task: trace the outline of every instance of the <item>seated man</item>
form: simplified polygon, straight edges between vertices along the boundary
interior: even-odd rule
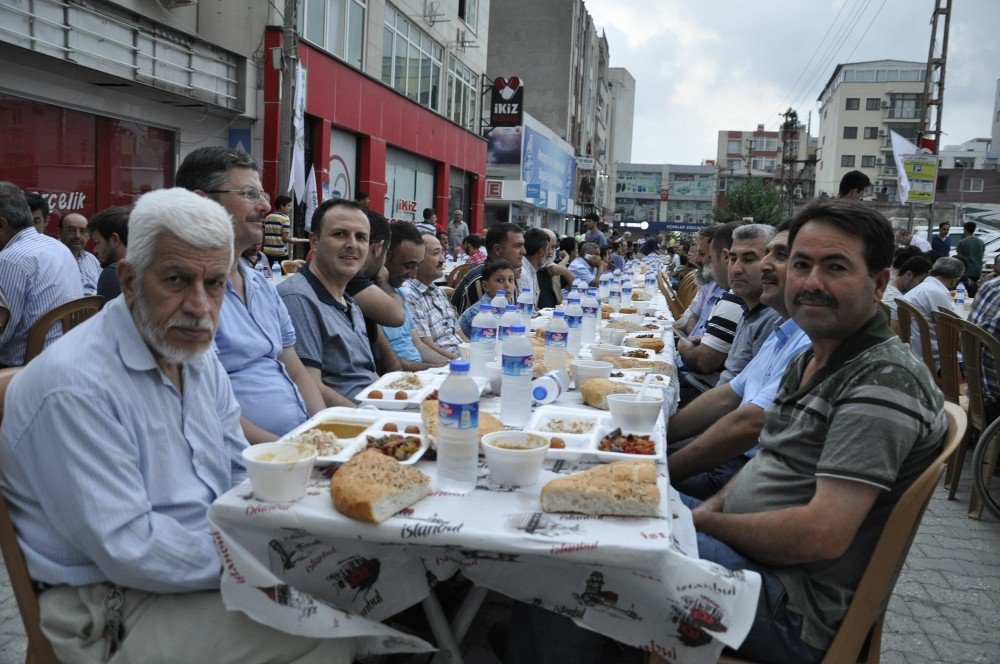
[[[931,314],[941,308],[951,310],[952,304],[950,293],[962,280],[966,267],[959,259],[947,257],[936,260],[926,278],[903,296],[902,300],[908,302],[921,312],[928,324],[931,350],[935,367],[940,365],[936,336],[936,329]],[[923,359],[922,344],[917,320],[912,320],[911,324],[910,339],[910,348],[918,358]]]
[[[733,243],[729,253],[728,278],[732,292],[743,302],[743,313],[736,330],[731,348],[726,358],[718,384],[728,382],[738,375],[757,353],[769,335],[780,324],[781,314],[761,301],[762,286],[760,262],[763,257],[768,243],[775,233],[775,227],[763,224],[747,224],[734,229]]]
[[[605,271],[605,266],[601,258],[601,247],[595,243],[585,242],[580,247],[578,256],[570,262],[569,269],[575,278],[586,282],[588,286],[598,287],[600,276]]]
[[[738,376],[707,391],[676,413],[670,420],[668,431],[670,441],[679,444],[669,450],[670,477],[674,486],[684,493],[696,498],[707,498],[716,492],[755,455],[757,441],[764,424],[764,412],[773,400],[785,371],[791,360],[809,346],[809,339],[789,315],[785,300],[785,285],[788,255],[788,221],[779,224],[760,264],[762,289],[760,301],[779,316],[781,323],[767,338],[761,348]],[[691,441],[682,447],[683,442],[693,437]]]
[[[302,362],[318,383],[326,406],[356,406],[354,398],[361,390],[377,379],[376,368],[360,307],[345,291],[347,284],[364,265],[369,249],[369,220],[359,203],[343,199],[326,200],[318,206],[312,217],[310,238],[314,252],[313,260],[278,286],[278,292],[287,308],[296,332],[295,348]]]
[[[969,322],[982,327],[1000,340],[1000,279],[993,278],[982,284],[972,305],[971,311],[968,317]],[[984,349],[983,360],[981,369],[983,378],[983,396],[985,404],[985,420],[990,423],[1000,415],[1000,378],[994,368],[996,362],[988,349]]]
[[[716,383],[732,346],[738,324],[743,316],[744,306],[742,301],[729,291],[728,265],[729,261],[728,253],[732,243],[733,232],[738,224],[734,222],[716,227],[711,242],[711,267],[717,286],[724,292],[711,309],[701,335],[679,340],[677,346],[679,358],[678,367],[694,373],[711,386]]]
[[[698,233],[696,245],[690,259],[690,266],[695,268],[694,279],[699,287],[696,294],[682,316],[674,324],[675,329],[684,335],[688,335],[697,337],[701,335],[707,322],[710,312],[725,291],[715,280],[711,260],[711,238],[720,226],[705,227]]]
[[[225,608],[218,590],[223,569],[205,516],[212,501],[246,477],[240,453],[247,445],[239,424],[240,410],[224,370],[210,349],[233,255],[232,221],[221,205],[181,189],[148,192],[138,200],[131,214],[129,255],[117,267],[124,296],[107,303],[103,310],[56,342],[15,377],[8,391],[0,441],[3,487],[31,577],[39,590],[40,624],[61,662],[167,662],[276,661],[351,662],[351,643],[305,639],[281,632]]]
[[[101,270],[101,266],[97,258],[85,248],[90,238],[88,227],[88,222],[85,216],[79,213],[70,212],[63,215],[58,222],[59,238],[71,251],[78,264],[84,296],[96,295],[97,285]]]
[[[113,206],[99,212],[89,219],[88,230],[94,242],[94,254],[99,261],[102,268],[97,283],[97,293],[108,301],[118,296],[121,291],[116,271],[117,263],[125,257],[127,246],[127,237],[129,208],[121,206]]]
[[[444,274],[444,258],[442,253],[426,252],[423,260],[417,269],[416,278],[408,280],[402,287],[401,291],[412,316],[416,334],[430,349],[449,359],[457,359],[460,355],[460,344],[470,340],[459,330],[458,317],[447,296],[435,283]]]
[[[81,273],[71,251],[61,242],[36,231],[33,218],[24,194],[17,186],[9,182],[0,181],[0,291],[10,312],[8,322],[0,334],[0,366],[23,366],[29,330],[39,317],[65,302],[83,297]],[[63,329],[58,323],[50,330],[45,341],[46,347],[60,337]]]
[[[891,280],[884,293],[881,301],[888,306],[890,313],[890,327],[895,333],[899,334],[899,324],[896,300],[920,284],[926,277],[932,266],[931,261],[920,254],[909,258],[899,267],[897,276]]]
[[[755,620],[737,655],[758,661],[818,663],[833,640],[887,518],[900,495],[938,454],[947,428],[942,396],[925,366],[905,350],[876,308],[887,281],[893,241],[890,223],[878,212],[848,201],[820,200],[803,209],[792,222],[786,299],[793,317],[811,339],[813,348],[797,358],[784,377],[760,437],[760,452],[717,494],[692,509],[700,557],[736,570],[753,570],[763,577]],[[537,641],[588,643],[588,651],[599,653],[606,638],[576,627],[568,619],[535,607],[517,607],[507,651],[533,652]],[[510,656],[505,661],[546,661]]]

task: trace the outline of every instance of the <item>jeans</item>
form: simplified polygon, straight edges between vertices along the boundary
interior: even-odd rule
[[[712,470],[701,473],[680,481],[672,482],[673,486],[682,494],[701,500],[705,500],[718,492],[749,460],[749,456],[741,455],[721,464]]]

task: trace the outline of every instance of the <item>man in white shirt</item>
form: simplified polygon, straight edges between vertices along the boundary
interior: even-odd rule
[[[520,284],[522,288],[530,288],[533,299],[533,304],[537,307],[539,291],[539,281],[538,270],[542,268],[546,260],[551,254],[549,235],[542,228],[531,228],[524,233],[524,243],[525,255],[521,257],[522,268]],[[543,278],[550,278],[543,274]]]
[[[81,214],[75,213],[68,213],[59,220],[59,239],[69,248],[77,262],[81,277],[81,281],[84,295],[88,296],[96,293],[101,270],[100,261],[92,254],[84,249],[89,240],[88,219]]]
[[[892,280],[886,288],[881,301],[890,308],[890,327],[895,333],[899,333],[899,325],[896,300],[921,283],[926,277],[932,266],[930,260],[921,255],[909,257],[900,265],[896,278]]]
[[[575,279],[580,279],[587,282],[588,286],[598,287],[600,277],[604,270],[604,266],[600,256],[600,248],[596,243],[586,242],[579,247],[579,255],[570,263],[569,268]]]
[[[936,340],[935,328],[931,314],[941,308],[950,309],[952,305],[950,291],[956,288],[964,275],[965,265],[956,258],[945,257],[937,260],[933,265],[926,279],[903,296],[902,299],[917,308],[928,322],[931,347],[935,365],[939,367],[939,355]],[[910,344],[911,349],[918,358],[923,358],[922,346],[917,321],[911,321]]]

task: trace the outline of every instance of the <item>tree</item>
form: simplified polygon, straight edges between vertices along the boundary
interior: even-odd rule
[[[783,204],[783,196],[778,186],[772,184],[766,188],[760,178],[750,178],[744,184],[730,189],[724,206],[713,210],[713,220],[720,223],[740,220],[745,217],[753,217],[755,223],[774,225],[786,216]]]

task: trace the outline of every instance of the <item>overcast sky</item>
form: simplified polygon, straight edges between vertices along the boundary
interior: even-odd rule
[[[609,43],[611,66],[627,68],[636,80],[636,88],[632,162],[696,164],[716,156],[717,131],[754,129],[761,122],[770,130],[778,129],[779,113],[792,105],[804,123],[812,110],[812,136],[818,135],[817,97],[838,63],[885,59],[927,61],[934,0],[595,0],[584,0],[599,32],[604,28]],[[1000,0],[953,0],[944,97],[942,144],[948,145],[990,135],[993,102],[1000,71]]]

